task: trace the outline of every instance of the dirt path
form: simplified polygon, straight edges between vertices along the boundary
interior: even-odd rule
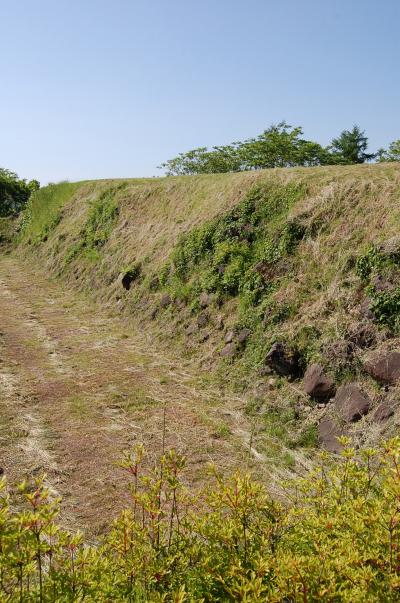
[[[164,405],[166,409],[166,446],[178,448],[189,456],[187,479],[194,483],[201,481],[208,462],[213,461],[226,469],[242,463],[249,457],[240,437],[226,434],[220,425],[228,423],[233,434],[245,428],[239,413],[231,411],[241,407],[242,401],[234,398],[225,401],[218,392],[196,386],[196,377],[173,360],[149,352],[148,345],[132,332],[122,319],[107,314],[92,302],[62,288],[59,283],[48,281],[36,271],[10,256],[0,256],[0,465],[12,481],[44,472],[53,491],[63,497],[63,522],[96,534],[127,500],[125,478],[115,465],[122,453],[136,442],[144,441],[149,458],[160,452]]]

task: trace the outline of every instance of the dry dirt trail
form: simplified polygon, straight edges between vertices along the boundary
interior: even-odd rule
[[[174,360],[159,356],[118,316],[112,316],[76,292],[66,291],[59,282],[49,281],[39,272],[9,254],[0,258],[0,465],[12,483],[24,477],[46,472],[49,485],[53,491],[63,497],[62,521],[95,534],[102,530],[105,524],[127,501],[125,476],[115,465],[124,451],[140,440],[145,443],[149,459],[161,450],[164,405],[166,409],[166,447],[173,446],[189,455],[187,478],[192,484],[201,481],[208,462],[213,461],[228,469],[245,462],[249,455],[239,436],[247,427],[239,411],[242,401],[234,398],[225,401],[217,391],[205,390],[191,373]],[[231,427],[232,435],[217,432],[222,420]]]

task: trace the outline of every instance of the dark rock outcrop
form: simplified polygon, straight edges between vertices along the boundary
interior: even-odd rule
[[[323,368],[318,364],[313,364],[308,367],[304,377],[304,390],[311,398],[319,402],[326,402],[335,395],[336,388],[333,380],[324,374]]]
[[[321,444],[324,449],[328,451],[336,454],[340,453],[343,447],[337,439],[339,437],[345,435],[344,429],[337,424],[334,419],[328,417],[324,417],[320,422],[318,426],[318,437]]]
[[[323,353],[324,357],[328,364],[334,367],[339,368],[346,368],[349,364],[353,362],[355,350],[356,348],[355,344],[347,340],[339,340],[327,344],[323,346]]]
[[[293,377],[293,378],[301,376],[301,366],[300,355],[297,350],[291,349],[286,346],[281,342],[277,342],[272,346],[267,355],[265,361],[266,365],[278,374],[282,376]]]
[[[235,332],[232,330],[228,330],[230,331],[227,331],[224,338],[224,342],[227,344],[232,342],[233,341],[235,337]]]
[[[124,289],[126,290],[130,290],[132,284],[140,277],[142,268],[140,263],[136,263],[134,266],[125,272],[122,276],[121,282]]]
[[[151,291],[155,291],[159,288],[160,284],[160,282],[158,276],[155,276],[150,280],[149,287]]]
[[[232,357],[236,354],[237,350],[237,347],[235,343],[231,342],[231,343],[226,344],[220,353],[221,357]]]
[[[189,336],[193,335],[194,333],[198,331],[198,328],[196,323],[192,323],[187,327],[186,332],[186,334]]]
[[[336,410],[346,422],[351,423],[359,420],[368,413],[371,407],[371,401],[367,394],[360,389],[358,385],[354,383],[350,383],[339,388],[334,400]]]
[[[208,294],[206,292],[202,292],[200,295],[199,300],[199,304],[201,308],[205,308],[209,306],[212,302],[212,297]]]
[[[360,313],[362,317],[368,320],[374,320],[375,316],[371,308],[371,306],[372,300],[369,298],[365,298],[363,302],[361,303],[360,308]]]
[[[366,362],[364,366],[365,371],[377,381],[381,384],[386,385],[394,385],[400,378],[400,353],[395,351],[382,354]]]
[[[400,255],[400,235],[396,235],[384,241],[380,246],[379,251],[383,254],[391,257]]]
[[[388,277],[378,274],[372,280],[372,286],[373,284],[375,290],[378,291],[386,291],[390,292],[394,290],[395,289],[395,285],[390,278],[386,278]]]
[[[366,323],[361,322],[349,333],[348,340],[358,348],[363,349],[370,347],[376,343],[376,334],[373,325]]]
[[[373,420],[380,423],[384,422],[394,415],[393,401],[387,400],[379,405],[376,409],[373,415]]]
[[[199,328],[203,328],[207,325],[209,321],[209,317],[207,313],[203,312],[197,317],[197,324]]]
[[[247,328],[244,328],[240,330],[237,337],[237,341],[241,344],[244,344],[247,340],[248,338],[251,334],[251,330]]]
[[[134,277],[132,275],[130,271],[128,271],[122,276],[122,280],[121,281],[122,285],[125,290],[130,290],[132,282],[134,281]]]
[[[172,302],[172,300],[169,294],[165,293],[161,298],[160,303],[160,307],[163,308],[163,309],[168,307]]]

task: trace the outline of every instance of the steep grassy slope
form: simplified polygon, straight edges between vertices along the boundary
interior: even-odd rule
[[[381,245],[398,234],[400,219],[400,169],[398,163],[360,166],[259,171],[248,173],[146,180],[102,181],[51,186],[36,193],[26,213],[20,237],[20,249],[29,258],[39,258],[48,274],[62,276],[68,283],[93,294],[108,307],[130,316],[133,328],[145,331],[151,346],[177,349],[177,353],[193,359],[207,380],[247,392],[248,404],[244,411],[254,418],[254,436],[260,449],[272,456],[280,455],[282,443],[290,447],[313,446],[317,444],[317,425],[323,416],[335,412],[331,404],[318,404],[303,392],[302,379],[305,368],[317,361],[337,386],[355,380],[371,398],[372,409],[390,398],[395,414],[383,422],[374,421],[372,411],[360,421],[340,426],[364,443],[377,438],[384,431],[393,432],[397,425],[396,386],[384,390],[364,370],[366,358],[398,346],[399,281],[397,249],[387,252]],[[276,341],[296,366],[286,376],[265,358]]]

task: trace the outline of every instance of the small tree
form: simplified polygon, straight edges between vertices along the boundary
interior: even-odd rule
[[[379,149],[377,153],[378,159],[381,162],[387,162],[400,161],[400,139],[399,139],[392,142],[389,146],[388,150],[383,149]]]
[[[7,169],[0,168],[0,216],[3,217],[16,214],[20,212],[26,204],[31,194],[40,188],[40,183],[36,180],[31,180],[28,184],[25,180],[19,179],[17,174]]]
[[[329,148],[331,152],[333,161],[332,162],[340,164],[360,164],[375,158],[377,154],[372,154],[366,153],[368,145],[368,139],[365,135],[365,131],[361,131],[360,127],[355,124],[351,130],[344,130],[338,138],[333,139]]]

